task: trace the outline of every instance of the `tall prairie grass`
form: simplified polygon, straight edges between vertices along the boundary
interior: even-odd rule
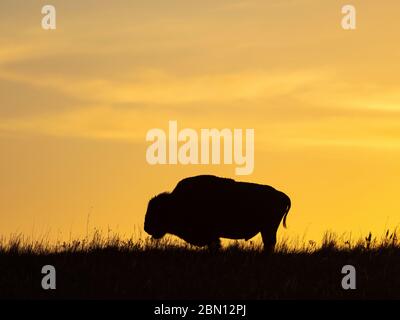
[[[182,250],[203,251],[208,249],[193,246],[173,236],[166,236],[159,240],[153,240],[151,237],[135,234],[129,237],[123,237],[118,234],[109,232],[105,233],[95,229],[90,235],[79,239],[71,239],[68,241],[51,241],[44,237],[41,239],[34,239],[23,234],[12,234],[7,237],[2,235],[0,238],[0,254],[30,254],[34,255],[49,254],[54,254],[68,252],[87,252],[103,250],[112,250],[128,252],[133,251],[164,250]],[[334,232],[328,231],[324,234],[321,241],[299,239],[279,238],[275,248],[275,253],[310,253],[329,250],[335,251],[370,250],[380,250],[390,248],[399,248],[400,244],[398,239],[397,230],[388,230],[382,235],[375,235],[369,233],[363,237],[355,239],[349,234],[338,235]],[[243,241],[239,240],[235,241],[225,241],[221,252],[227,252],[231,250],[241,250],[247,252],[262,252],[263,246],[261,241]]]
[[[37,240],[18,234],[0,238],[0,298],[15,299],[102,299],[106,298],[117,299],[266,299],[400,299],[400,247],[396,230],[388,231],[381,235],[367,234],[360,238],[355,239],[349,235],[338,235],[328,231],[320,242],[281,238],[278,242],[274,254],[265,254],[259,241],[227,241],[220,251],[210,251],[206,248],[193,247],[173,237],[167,237],[159,241],[140,236],[122,237],[117,234],[95,231],[83,238],[52,242],[45,238]],[[353,265],[357,272],[357,290],[345,290],[341,287],[342,267],[348,264]],[[57,290],[42,290],[42,267],[49,264],[55,266],[57,273]]]

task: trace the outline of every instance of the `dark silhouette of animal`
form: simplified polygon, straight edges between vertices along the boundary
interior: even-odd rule
[[[237,182],[231,179],[208,175],[202,175],[182,179],[171,193],[162,193],[156,196],[149,201],[143,229],[155,239],[160,239],[167,233],[175,235],[189,243],[198,246],[208,246],[212,248],[221,246],[219,237],[233,239],[249,239],[261,232],[265,251],[272,251],[276,242],[276,233],[282,218],[284,227],[286,227],[286,218],[291,206],[290,198],[286,194],[275,189],[271,186],[244,182]]]

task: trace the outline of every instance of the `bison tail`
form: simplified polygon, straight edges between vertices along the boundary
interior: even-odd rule
[[[286,223],[286,218],[288,214],[291,207],[291,202],[290,198],[286,195],[285,196],[285,209],[283,217],[283,227],[286,228],[287,228]]]

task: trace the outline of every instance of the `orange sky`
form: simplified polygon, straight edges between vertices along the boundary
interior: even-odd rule
[[[344,31],[340,26],[342,1],[281,0],[161,1],[51,1],[57,10],[57,31],[41,30],[41,8],[47,1],[4,0],[0,5],[0,214],[0,234],[19,232],[37,236],[50,232],[52,238],[85,235],[89,213],[90,226],[130,235],[135,227],[141,229],[148,199],[158,193],[172,189],[179,179],[191,175],[208,173],[272,185],[286,192],[292,199],[293,206],[288,218],[289,230],[279,230],[281,236],[319,240],[324,231],[351,232],[356,236],[369,231],[381,234],[386,227],[395,228],[400,221],[400,204],[397,200],[400,171],[400,25],[398,21],[399,1],[351,1],[357,10],[357,31]],[[168,120],[177,120],[179,128],[255,128],[255,169],[251,176],[234,176],[234,165],[194,166],[173,165],[151,166],[146,163],[146,132],[153,128],[168,129]]]

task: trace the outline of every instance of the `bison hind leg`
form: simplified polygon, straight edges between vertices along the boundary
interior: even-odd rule
[[[263,242],[264,248],[264,252],[268,254],[274,252],[274,250],[276,242],[276,231],[273,231],[270,230],[266,231],[261,231],[261,234]]]

